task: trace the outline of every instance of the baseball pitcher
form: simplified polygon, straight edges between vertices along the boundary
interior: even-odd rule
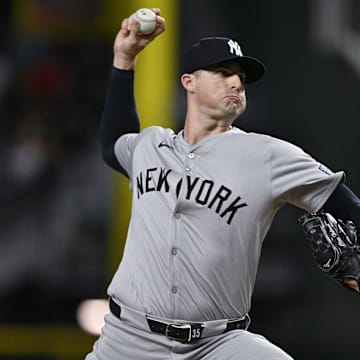
[[[165,22],[158,9],[151,9],[156,15],[156,29],[150,34],[141,34],[139,22],[132,18],[125,18],[115,40],[113,68],[101,124],[101,142],[103,158],[113,168],[129,178],[132,192],[132,211],[123,258],[108,288],[110,307],[102,332],[87,360],[166,360],[228,359],[251,360],[288,360],[293,358],[264,337],[249,331],[251,299],[263,241],[278,210],[287,202],[310,214],[301,219],[307,238],[311,239],[313,252],[322,269],[345,285],[358,292],[359,281],[359,258],[356,240],[356,227],[360,225],[360,201],[343,183],[345,173],[331,171],[295,145],[266,135],[246,132],[232,125],[247,107],[245,85],[260,80],[265,70],[263,63],[256,58],[245,55],[238,40],[225,37],[207,37],[193,45],[186,54],[180,82],[186,93],[187,110],[183,129],[177,133],[170,129],[153,126],[140,131],[133,90],[136,57],[153,41],[165,31]],[[336,219],[353,220],[352,235],[339,239],[341,232]],[[332,228],[328,226],[320,211],[333,214]],[[322,243],[328,245],[324,255]]]

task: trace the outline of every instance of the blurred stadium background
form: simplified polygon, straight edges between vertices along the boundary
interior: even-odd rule
[[[80,360],[89,352],[96,337],[83,329],[79,313],[87,299],[105,299],[107,285],[120,260],[129,212],[128,184],[102,163],[99,150],[99,124],[112,58],[112,43],[122,18],[140,7],[161,7],[169,29],[160,41],[155,43],[141,56],[136,88],[143,125],[160,124],[181,128],[184,114],[184,95],[177,79],[184,49],[203,36],[226,35],[239,39],[245,52],[263,59],[268,69],[263,82],[248,87],[248,110],[237,124],[246,130],[268,133],[299,145],[334,170],[344,169],[348,176],[347,184],[360,195],[360,170],[358,158],[360,99],[360,2],[356,0],[195,0],[131,0],[1,0],[0,5],[0,320],[0,360]],[[358,343],[359,297],[345,290],[317,270],[297,223],[300,210],[285,206],[279,213],[265,243],[253,301],[251,330],[265,335],[300,360],[351,360],[360,358]]]

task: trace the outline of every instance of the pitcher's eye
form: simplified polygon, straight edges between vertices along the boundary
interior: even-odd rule
[[[235,72],[230,69],[216,69],[215,71],[225,77],[231,76],[237,73]]]

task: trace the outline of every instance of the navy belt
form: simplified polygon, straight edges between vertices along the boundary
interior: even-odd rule
[[[203,323],[194,322],[186,323],[166,323],[158,321],[153,319],[147,318],[148,324],[152,332],[155,332],[164,335],[170,339],[182,342],[192,342],[201,339],[204,327]],[[226,327],[223,333],[238,329],[245,330],[247,329],[250,323],[250,318],[247,314],[243,319],[236,319],[227,321]],[[120,319],[121,307],[117,304],[110,298],[110,310],[112,314]]]

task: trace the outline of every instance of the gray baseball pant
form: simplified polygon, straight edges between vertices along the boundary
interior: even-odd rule
[[[100,336],[94,345],[92,352],[86,356],[86,360],[185,360],[226,360],[230,359],[245,360],[294,360],[289,355],[262,336],[245,330],[233,330],[226,333],[203,338],[192,343],[184,343],[170,339],[163,335],[151,332],[147,322],[145,314],[122,306],[121,319],[110,313],[105,316],[105,323]],[[220,322],[212,322],[212,329],[223,326]]]

